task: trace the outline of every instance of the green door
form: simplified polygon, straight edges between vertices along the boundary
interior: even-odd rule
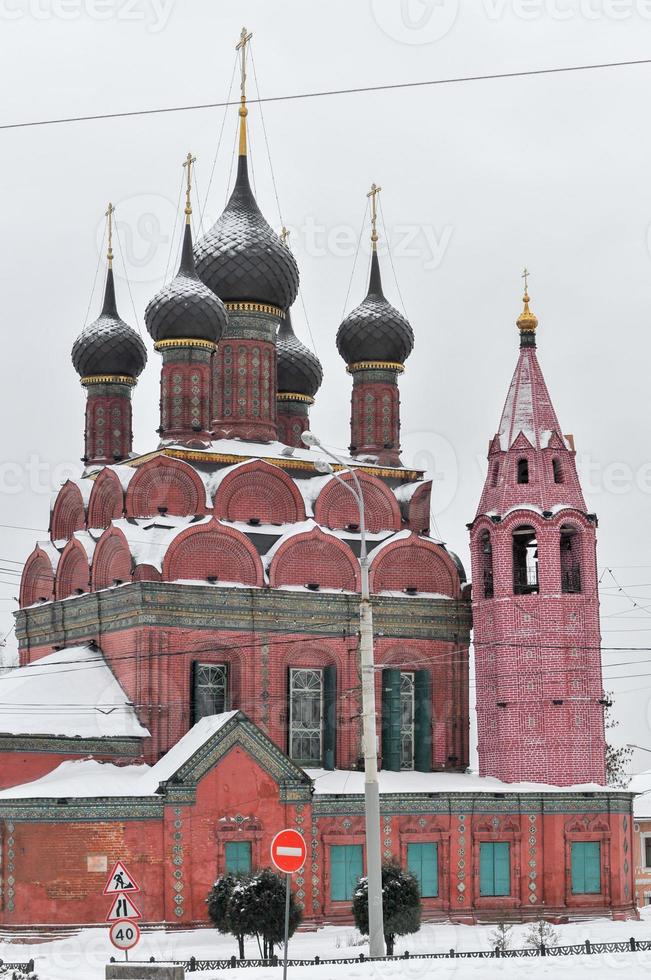
[[[331,901],[350,901],[353,897],[354,891],[363,872],[362,857],[362,845],[330,845]]]
[[[480,847],[480,896],[506,896],[510,894],[510,845],[506,842],[481,842]]]
[[[599,894],[601,890],[601,852],[600,843],[595,841],[572,842],[571,852],[572,894]]]
[[[250,842],[236,841],[226,842],[225,849],[225,855],[226,871],[233,874],[240,873],[249,873],[252,867],[251,852],[251,846]]]
[[[421,896],[425,898],[438,896],[438,846],[434,843],[409,843],[407,850],[407,863],[408,869],[416,878],[419,884]]]

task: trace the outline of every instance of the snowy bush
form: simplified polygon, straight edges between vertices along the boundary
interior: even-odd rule
[[[509,948],[512,938],[510,934],[513,927],[502,921],[497,924],[495,929],[488,937],[491,948],[495,951],[502,952]]]
[[[417,932],[421,923],[421,902],[419,886],[415,877],[396,864],[385,864],[382,868],[382,877],[384,936],[388,955],[393,955],[396,936],[400,936]],[[364,936],[369,934],[368,909],[368,878],[361,878],[354,894],[352,909],[357,928]]]
[[[244,959],[244,936],[255,936],[260,944],[261,957],[268,960],[274,956],[274,947],[284,940],[286,880],[269,869],[264,869],[253,874],[244,876],[224,875],[213,886],[207,900],[209,915],[218,930],[235,936],[238,940],[240,958]],[[293,935],[302,918],[302,913],[293,896],[290,892],[289,936]]]
[[[25,973],[23,971],[14,969],[0,965],[0,980],[38,980],[37,974],[33,972]]]
[[[553,946],[558,944],[559,936],[551,924],[543,919],[541,919],[532,924],[525,935],[525,942],[539,950],[544,946],[547,947]]]

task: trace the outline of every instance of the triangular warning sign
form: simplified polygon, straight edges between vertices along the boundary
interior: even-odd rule
[[[142,918],[141,912],[127,894],[118,894],[115,898],[105,921],[114,921],[120,919],[138,919]]]
[[[138,884],[122,862],[117,861],[107,881],[103,894],[108,895],[116,894],[126,892],[140,892]]]

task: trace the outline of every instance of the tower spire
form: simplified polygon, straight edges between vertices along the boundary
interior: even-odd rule
[[[112,270],[113,256],[112,240],[113,234],[113,216],[115,209],[111,202],[109,202],[107,210],[104,215],[107,219],[108,237],[108,248],[107,252],[108,268]]]
[[[247,77],[246,70],[247,47],[252,37],[252,32],[248,32],[244,26],[241,31],[239,42],[236,46],[236,50],[240,52],[240,69],[241,75],[240,88],[241,92],[239,113],[240,121],[239,144],[239,157],[247,156],[246,118],[248,114],[246,103],[246,81]]]
[[[531,311],[529,307],[530,298],[528,291],[528,278],[530,274],[529,270],[525,267],[521,277],[524,279],[524,293],[523,298],[524,308],[517,321],[517,326],[520,332],[521,343],[521,347],[535,347],[535,333],[538,323],[538,319]]]
[[[196,161],[196,157],[189,151],[183,165],[184,169],[187,168],[186,181],[186,203],[185,208],[186,224],[189,226],[192,212],[191,200],[192,178],[192,167]]]
[[[371,199],[371,236],[372,248],[375,253],[377,250],[377,243],[378,239],[377,228],[377,199],[382,188],[374,183],[373,183],[366,197]]]

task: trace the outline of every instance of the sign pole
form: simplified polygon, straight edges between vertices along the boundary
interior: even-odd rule
[[[291,895],[291,874],[286,874],[286,891],[285,914],[284,950],[283,980],[286,980],[287,976],[288,943],[289,933],[290,893]]]

